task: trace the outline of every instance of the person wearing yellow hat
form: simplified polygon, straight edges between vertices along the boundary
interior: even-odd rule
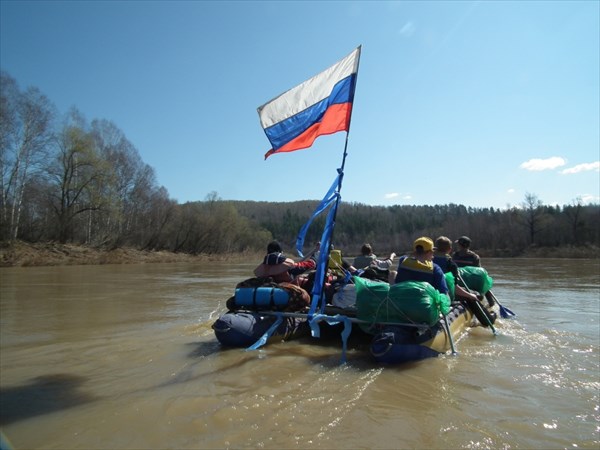
[[[396,276],[395,283],[406,281],[424,281],[429,283],[440,292],[447,295],[448,289],[443,271],[438,264],[433,263],[434,250],[435,250],[432,239],[425,237],[420,237],[413,242],[413,252],[411,256],[404,256],[400,258]]]

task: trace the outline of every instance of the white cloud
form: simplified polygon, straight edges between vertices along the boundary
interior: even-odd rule
[[[409,201],[413,198],[411,194],[403,194],[395,192],[391,193],[384,194],[384,198],[389,201],[392,200],[399,201],[397,200],[405,201]]]
[[[407,21],[402,27],[399,31],[399,33],[403,36],[409,37],[413,35],[416,30],[416,26],[411,21]]]
[[[600,203],[600,196],[596,196],[589,194],[584,194],[580,196],[579,197],[583,204],[595,204]]]
[[[591,171],[595,170],[596,172],[600,172],[600,161],[595,161],[597,162],[579,164],[575,166],[561,171],[561,174],[575,174],[580,172]]]
[[[507,190],[507,193],[512,194],[516,192],[517,191],[513,188],[511,188]]]
[[[534,158],[522,163],[519,167],[526,170],[531,171],[536,171],[551,170],[566,165],[566,160],[561,157],[552,157],[545,159],[540,159]]]

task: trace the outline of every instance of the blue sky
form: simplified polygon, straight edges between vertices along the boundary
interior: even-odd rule
[[[600,1],[424,1],[420,2],[166,1],[0,1],[0,64],[22,87],[37,86],[64,114],[74,105],[89,119],[107,119],[115,123],[136,147],[144,161],[155,169],[159,181],[179,203],[204,199],[212,191],[224,199],[274,201],[321,199],[331,184],[341,163],[346,132],[319,138],[310,149],[262,158],[270,146],[259,123],[256,107],[324,70],[362,44],[362,50],[341,200],[376,205],[426,205],[455,203],[475,207],[518,206],[530,192],[546,204],[569,204],[579,197],[585,202],[600,203],[600,60]]]

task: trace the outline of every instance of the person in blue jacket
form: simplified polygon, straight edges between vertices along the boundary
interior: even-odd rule
[[[395,283],[406,281],[422,281],[430,283],[436,289],[441,293],[448,295],[448,289],[443,271],[438,264],[433,262],[434,251],[434,247],[432,239],[425,237],[420,237],[413,242],[413,253],[409,256],[403,256],[399,259],[399,263],[395,279]]]
[[[439,236],[435,242],[433,261],[434,263],[438,264],[444,273],[452,272],[456,283],[459,279],[459,270],[458,266],[450,254],[452,247],[452,242],[447,236]],[[474,301],[478,300],[477,295],[468,291],[458,284],[455,284],[455,295],[467,300]]]
[[[485,309],[476,306],[474,303],[483,298],[481,294],[474,292],[462,287],[458,282],[460,278],[459,269],[457,264],[450,255],[452,246],[452,242],[447,236],[439,236],[435,242],[433,262],[438,264],[444,273],[451,272],[456,280],[455,289],[455,295],[457,299],[465,301],[483,326],[487,326],[489,323],[494,324],[496,319],[496,314]],[[492,306],[493,302],[488,304]]]

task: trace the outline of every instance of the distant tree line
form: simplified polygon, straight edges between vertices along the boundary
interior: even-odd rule
[[[584,205],[580,199],[574,200],[572,204],[561,207],[544,205],[534,194],[527,193],[523,202],[517,207],[505,209],[485,208],[473,208],[455,204],[426,206],[395,205],[391,206],[373,206],[357,203],[341,203],[338,212],[333,242],[347,254],[357,256],[363,243],[369,242],[382,256],[392,251],[399,253],[410,251],[414,238],[424,235],[434,238],[444,234],[454,240],[463,235],[468,235],[473,241],[473,247],[486,256],[518,256],[537,248],[568,249],[569,256],[584,256],[597,255],[600,239],[600,205]],[[252,202],[226,202],[234,205],[239,214],[250,219],[269,231],[289,249],[294,248],[297,234],[319,202],[313,200],[288,203]],[[312,223],[307,236],[305,249],[319,240],[323,225],[322,219]],[[596,251],[572,251],[578,248]],[[566,256],[558,252],[555,256]]]
[[[292,251],[299,230],[311,215],[318,202],[312,200],[285,203],[223,200],[213,191],[202,201],[179,204],[170,198],[167,190],[157,183],[154,169],[142,161],[138,151],[117,126],[108,120],[94,120],[89,124],[75,108],[60,118],[52,102],[36,88],[21,90],[13,78],[2,70],[0,84],[0,237],[2,241],[54,242],[83,244],[106,248],[130,247],[198,254],[220,254],[263,251],[268,241],[275,238],[281,241],[287,251]],[[455,204],[427,206],[394,205],[386,207],[342,202],[339,208],[333,242],[349,254],[357,254],[363,242],[370,242],[379,253],[406,251],[415,237],[446,235],[453,239],[467,234],[474,240],[474,247],[491,256],[516,256],[533,247],[599,247],[600,205],[583,205],[580,199],[561,207],[543,205],[536,195],[528,193],[520,206],[507,209],[473,208]],[[309,230],[306,247],[310,247],[320,239],[324,218],[318,217]]]

